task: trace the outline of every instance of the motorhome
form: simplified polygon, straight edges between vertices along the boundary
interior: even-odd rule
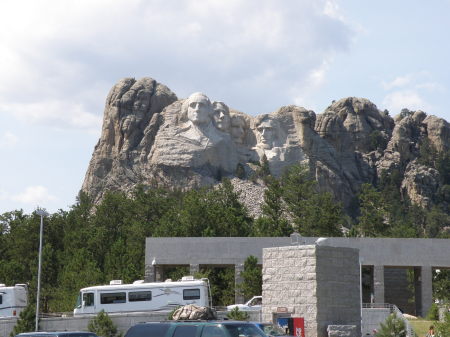
[[[21,311],[26,307],[28,302],[27,297],[27,286],[24,284],[17,284],[14,286],[10,286],[8,287],[4,284],[0,284],[0,317],[11,317],[18,316]]]
[[[208,279],[203,279],[197,280],[190,276],[186,276],[177,281],[168,280],[161,282],[144,283],[144,281],[136,281],[132,284],[122,284],[122,280],[112,280],[109,285],[87,287],[80,290],[76,306],[74,310],[74,315],[89,314],[95,314],[103,310],[108,313],[119,312],[153,311],[160,310],[171,310],[179,306],[190,304],[195,304],[201,306],[210,306],[210,289]]]

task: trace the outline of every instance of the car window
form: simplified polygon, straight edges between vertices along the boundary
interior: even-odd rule
[[[154,324],[139,324],[132,327],[128,330],[125,336],[126,337],[160,337],[165,335],[170,326],[169,324],[160,323],[156,323]]]
[[[108,304],[125,303],[126,301],[126,293],[124,292],[118,292],[114,293],[101,293],[100,296],[100,303],[103,304]]]
[[[94,334],[84,333],[70,333],[68,334],[64,333],[66,334],[61,334],[60,337],[96,337],[98,336]]]
[[[277,326],[271,325],[267,325],[263,327],[264,332],[268,335],[273,336],[283,336],[287,334],[288,333],[281,328]]]
[[[226,324],[224,326],[229,333],[230,337],[266,337],[265,333],[259,328],[256,326],[252,324]]]
[[[262,299],[260,298],[254,298],[249,304],[249,306],[261,305],[262,301]]]
[[[173,337],[195,337],[197,332],[198,326],[194,325],[184,325],[180,326],[177,326],[173,335]]]
[[[83,296],[84,305],[85,307],[89,306],[93,306],[94,304],[94,293],[84,293]]]
[[[225,337],[225,333],[224,332],[220,327],[216,326],[205,326],[203,329],[202,333],[202,337]]]

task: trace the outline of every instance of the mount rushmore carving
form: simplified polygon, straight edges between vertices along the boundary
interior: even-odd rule
[[[224,102],[211,100],[203,93],[194,93],[186,99],[179,99],[170,89],[150,78],[135,79],[127,78],[119,81],[111,90],[106,100],[101,137],[95,148],[82,188],[98,202],[107,190],[131,191],[138,184],[153,186],[174,186],[184,188],[216,184],[224,177],[235,178],[238,167],[244,172],[244,179],[250,177],[265,156],[272,174],[279,175],[289,166],[296,163],[306,163],[317,180],[320,189],[330,191],[348,208],[359,189],[362,182],[374,182],[383,170],[399,169],[414,183],[417,171],[434,181],[436,173],[417,166],[415,162],[417,137],[427,137],[436,147],[449,149],[450,126],[444,120],[419,112],[396,122],[386,113],[382,112],[370,101],[360,98],[345,98],[331,104],[324,113],[317,116],[313,111],[293,105],[285,106],[272,113],[253,117],[230,108]],[[415,194],[412,199],[418,203],[427,204],[427,188],[413,188],[410,183],[404,192]],[[371,141],[375,136],[384,147],[374,147]]]

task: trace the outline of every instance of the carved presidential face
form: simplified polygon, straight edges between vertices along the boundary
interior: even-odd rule
[[[276,135],[276,125],[274,121],[269,119],[262,122],[257,126],[257,130],[259,133],[259,145],[264,148],[269,148],[273,147],[273,145]]]
[[[244,139],[245,134],[245,130],[246,124],[244,118],[240,116],[236,115],[235,115],[231,117],[231,127],[230,132],[232,136],[234,141],[237,143],[242,144]]]
[[[229,114],[229,110],[228,108],[224,103],[220,102],[213,102],[213,107],[214,113],[213,115],[215,124],[218,129],[222,131],[226,132],[230,130],[231,123],[231,119]]]
[[[209,123],[211,119],[211,104],[208,98],[204,94],[195,93],[189,97],[188,112],[187,110],[188,119],[194,124],[199,126],[204,125]]]

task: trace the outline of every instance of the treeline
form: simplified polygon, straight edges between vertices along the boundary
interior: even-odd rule
[[[76,297],[80,288],[92,285],[105,284],[114,279],[121,279],[128,283],[144,277],[145,237],[272,236],[287,236],[296,231],[304,236],[350,236],[449,237],[444,227],[450,226],[448,213],[440,209],[423,210],[397,198],[391,190],[392,176],[386,178],[386,182],[377,187],[364,185],[359,199],[360,216],[354,219],[346,216],[342,207],[329,193],[320,193],[307,168],[303,166],[294,166],[278,180],[267,173],[259,175],[268,187],[265,193],[261,217],[253,219],[242,204],[230,181],[225,178],[220,186],[186,191],[139,187],[129,196],[121,192],[107,193],[100,205],[94,205],[87,194],[80,193],[75,204],[67,211],[59,211],[45,218],[42,276],[42,308],[44,312],[61,312],[73,310]],[[6,284],[29,283],[31,298],[36,292],[40,217],[35,213],[27,214],[17,210],[0,215],[0,282]],[[201,270],[202,275],[209,277],[213,285],[215,305],[226,305],[234,301],[234,270]],[[174,278],[181,275],[184,271],[178,269],[167,272]],[[253,295],[249,289],[242,289],[248,298]],[[352,227],[348,233],[342,229]]]

